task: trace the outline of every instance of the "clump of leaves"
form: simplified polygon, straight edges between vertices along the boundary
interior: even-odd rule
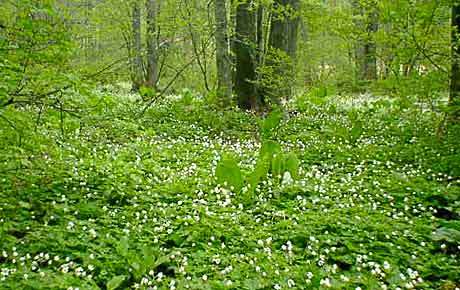
[[[275,139],[279,127],[283,118],[283,112],[278,109],[271,112],[264,120],[260,122],[260,134],[262,143],[254,169],[244,178],[242,171],[233,157],[225,154],[218,164],[216,170],[216,176],[219,183],[225,185],[229,186],[237,192],[239,192],[245,184],[248,189],[248,193],[253,193],[255,189],[259,184],[269,173],[275,176],[276,180],[280,182],[285,172],[288,172],[291,177],[297,178],[300,162],[295,154],[291,152],[283,152],[280,144]]]

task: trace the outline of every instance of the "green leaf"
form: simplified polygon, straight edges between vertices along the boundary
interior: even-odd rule
[[[244,184],[243,177],[240,169],[237,163],[234,158],[226,154],[220,161],[217,166],[216,171],[216,175],[218,182],[222,185],[226,184],[230,187],[233,187],[236,192],[240,191]]]
[[[293,178],[298,178],[298,174],[300,163],[299,158],[298,160],[297,156],[293,153],[292,152],[285,155],[285,160],[284,162],[285,170],[289,172]]]
[[[139,88],[139,92],[143,97],[152,98],[155,94],[155,90],[153,88],[149,87],[142,86]]]
[[[252,192],[262,179],[266,177],[270,169],[270,158],[267,156],[260,156],[253,171],[250,175],[248,181],[248,182],[250,186],[250,191]]]
[[[263,284],[261,280],[257,279],[248,279],[243,282],[246,289],[260,289],[264,288],[265,285]]]
[[[282,154],[281,153],[273,156],[271,163],[271,170],[274,177],[281,176],[284,172],[285,167],[284,160],[284,154]]]
[[[268,156],[271,161],[272,156],[281,152],[281,147],[279,143],[275,141],[271,140],[266,140],[268,141],[263,142],[259,153],[259,158],[264,158],[262,157]]]
[[[362,134],[363,130],[363,126],[362,122],[358,121],[356,121],[353,125],[353,126],[350,132],[350,141],[353,143],[357,141]]]
[[[266,118],[263,122],[262,127],[262,132],[261,132],[263,137],[268,137],[272,132],[274,130],[279,126],[283,117],[283,113],[280,109],[276,109],[271,112]]]
[[[442,227],[442,228],[437,229],[432,238],[433,238],[434,241],[446,241],[451,243],[455,243],[460,241],[460,231],[454,230],[456,229]]]
[[[122,284],[126,277],[125,275],[119,275],[114,277],[106,284],[107,290],[114,290],[116,289]]]
[[[144,246],[142,249],[143,260],[143,264],[144,268],[149,269],[154,267],[156,256],[154,251],[153,248],[152,248],[148,246]]]
[[[129,246],[128,239],[127,237],[123,237],[119,242],[116,248],[117,251],[122,257],[127,258],[129,253]]]

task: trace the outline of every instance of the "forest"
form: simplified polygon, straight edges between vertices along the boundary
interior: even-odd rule
[[[214,289],[275,290],[288,289],[381,289],[385,290],[420,289],[460,290],[460,0],[0,0],[0,290],[15,289],[110,290],[133,289],[156,290]]]

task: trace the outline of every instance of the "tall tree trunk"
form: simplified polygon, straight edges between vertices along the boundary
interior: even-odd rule
[[[258,109],[260,101],[257,95],[255,83],[256,77],[256,55],[255,51],[256,41],[256,35],[255,14],[249,2],[246,1],[242,3],[239,3],[236,9],[236,26],[235,30],[236,34],[236,38],[234,46],[235,52],[236,62],[235,91],[238,97],[238,104],[241,109]]]
[[[452,59],[451,66],[450,89],[449,104],[452,109],[451,119],[458,122],[460,119],[460,49],[459,45],[460,43],[460,4],[455,1],[452,7],[452,32],[451,47]]]
[[[263,5],[259,4],[258,6],[256,18],[256,29],[257,51],[257,63],[258,65],[262,65],[265,51],[264,34],[264,9]]]
[[[158,58],[157,51],[156,30],[157,0],[147,0],[146,4],[147,16],[147,65],[146,86],[152,88],[156,88],[158,80]]]
[[[382,70],[382,74],[381,78],[386,79],[393,73],[392,69],[394,64],[393,63],[395,56],[394,51],[395,53],[396,49],[395,45],[391,44],[387,44],[383,46],[385,53],[384,53]],[[385,37],[389,37],[389,36],[392,32],[392,23],[387,23],[383,25],[383,29],[385,33]]]
[[[272,60],[268,61],[268,65],[273,67],[275,75],[272,77],[280,81],[275,83],[275,87],[270,88],[269,94],[273,101],[278,102],[280,97],[288,97],[292,94],[292,90],[294,75],[294,68],[293,64],[295,63],[297,46],[297,38],[299,21],[299,17],[296,15],[299,8],[299,0],[275,0],[272,16],[272,20],[270,28],[269,49],[271,53],[270,57]]]
[[[143,66],[142,55],[141,32],[141,10],[138,2],[136,0],[133,5],[132,18],[132,31],[133,35],[132,56],[131,63],[132,61],[132,90],[137,91],[139,90],[143,80]]]
[[[376,44],[373,38],[375,34],[378,30],[378,15],[376,10],[375,12],[375,7],[371,7],[372,11],[369,12],[369,17],[366,30],[367,34],[367,38],[365,44],[365,55],[364,78],[367,80],[373,80],[377,79],[377,57],[376,59],[377,48]]]
[[[362,5],[359,0],[354,0],[352,3],[355,16],[360,18],[364,18],[364,20],[355,21],[355,24],[360,32],[363,31],[365,35],[358,37],[355,49],[355,61],[357,69],[357,80],[373,80],[377,79],[376,45],[373,36],[378,29],[378,15],[376,9],[372,3],[367,3],[366,5]]]
[[[231,61],[229,51],[228,31],[227,24],[227,15],[226,0],[215,0],[215,12],[216,30],[215,34],[216,42],[216,54],[217,76],[217,81],[218,85],[217,92],[223,106],[226,107],[231,103],[232,93],[232,76]]]

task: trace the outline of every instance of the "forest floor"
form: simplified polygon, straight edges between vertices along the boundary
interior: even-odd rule
[[[42,114],[38,126],[35,112],[7,110],[3,116],[17,120],[15,130],[4,123],[0,128],[0,289],[326,289],[460,289],[460,141],[454,135],[440,140],[436,135],[442,116],[431,107],[408,100],[393,101],[385,99],[336,97],[324,99],[304,97],[294,101],[275,135],[284,152],[294,152],[300,161],[299,176],[291,182],[283,183],[275,175],[262,181],[252,197],[229,191],[217,183],[214,170],[223,153],[233,153],[244,173],[249,174],[255,165],[260,144],[258,136],[258,117],[238,111],[216,112],[202,99],[185,92],[182,98],[164,100],[147,111],[142,118],[133,115],[136,104],[131,100],[108,96],[85,99],[80,106],[83,111],[79,118],[66,115],[63,124],[59,112]]]

